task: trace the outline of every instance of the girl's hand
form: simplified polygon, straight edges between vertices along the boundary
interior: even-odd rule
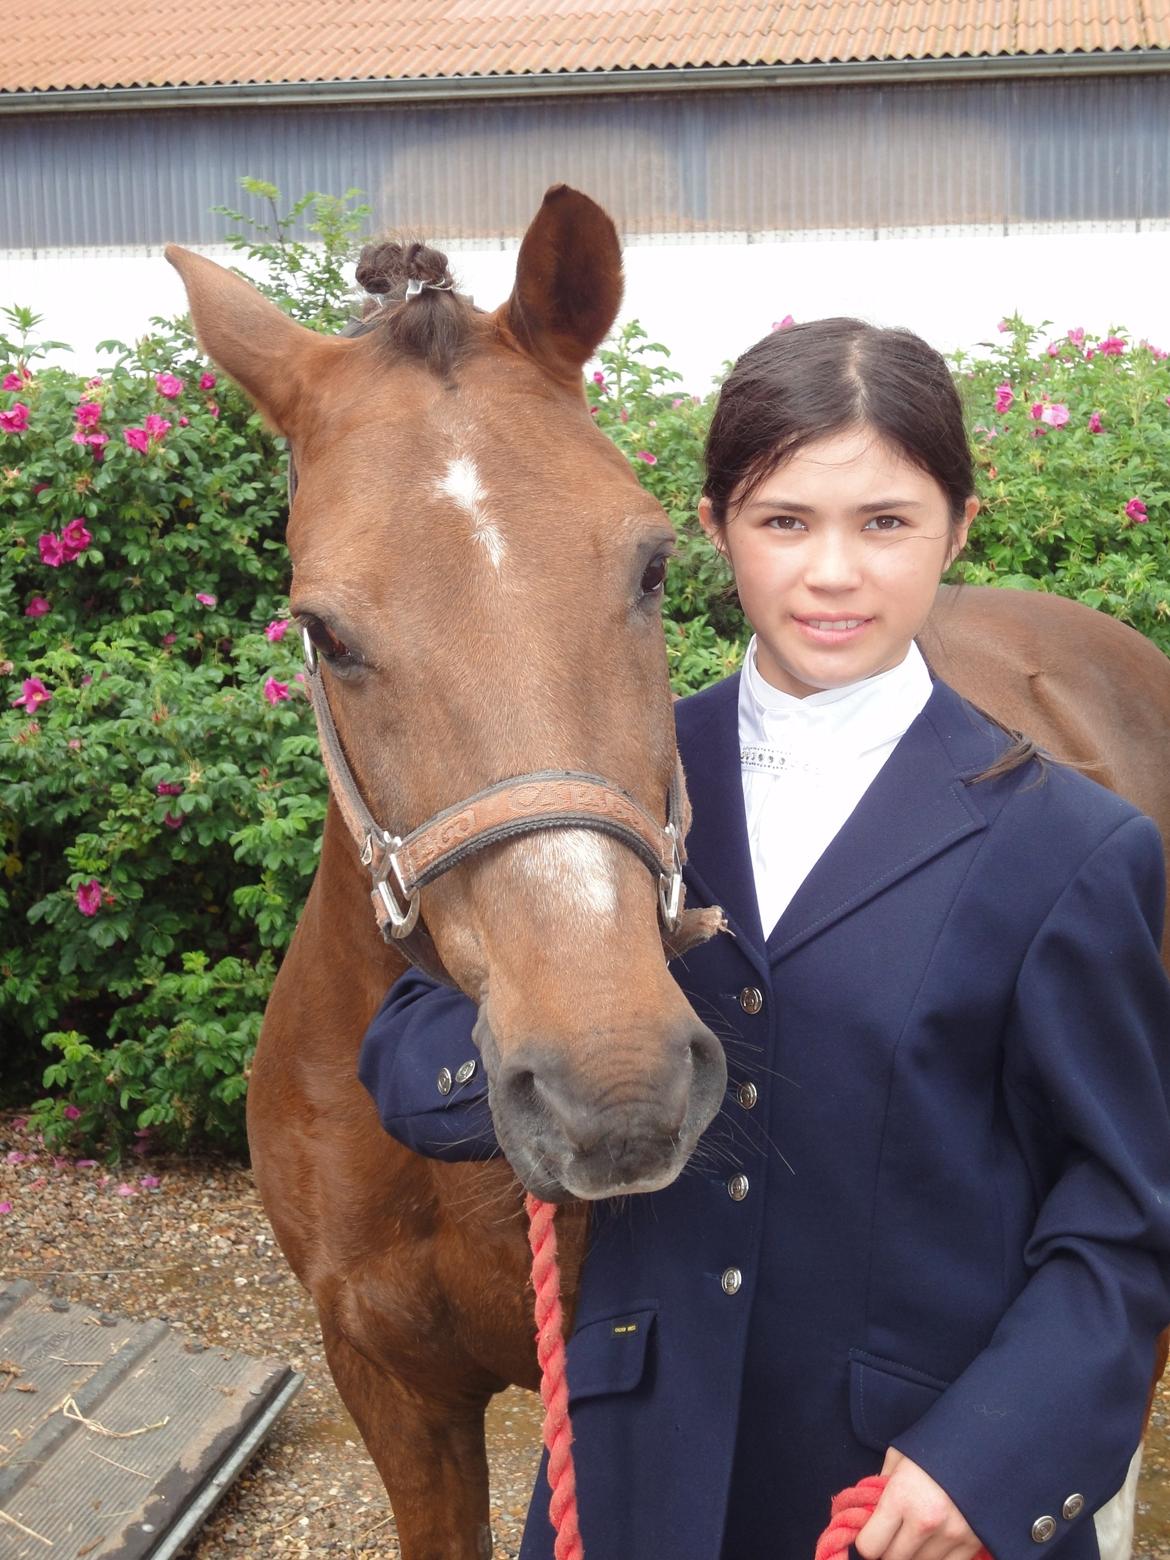
[[[856,1553],[864,1560],[971,1560],[983,1546],[947,1493],[919,1466],[891,1447],[886,1454],[882,1473],[889,1481],[873,1513],[855,1540]]]

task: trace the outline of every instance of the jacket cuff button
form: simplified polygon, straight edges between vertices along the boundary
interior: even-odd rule
[[[461,1086],[469,1081],[474,1075],[477,1069],[477,1062],[473,1059],[469,1059],[460,1065],[454,1076],[454,1083]]]
[[[1037,1543],[1045,1543],[1052,1539],[1056,1532],[1057,1523],[1051,1515],[1044,1515],[1035,1520],[1031,1528],[1031,1536],[1033,1541]]]
[[[1085,1501],[1083,1495],[1075,1493],[1067,1497],[1063,1504],[1062,1513],[1065,1520],[1071,1521],[1078,1517],[1084,1508]]]
[[[450,1068],[444,1067],[439,1070],[436,1081],[436,1086],[441,1095],[448,1095],[451,1091],[453,1084],[453,1080]]]

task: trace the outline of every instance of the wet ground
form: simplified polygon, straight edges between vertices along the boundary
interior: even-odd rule
[[[276,1249],[247,1171],[231,1166],[143,1160],[112,1173],[99,1165],[57,1161],[37,1149],[10,1120],[0,1118],[0,1275],[28,1279],[52,1294],[136,1318],[164,1316],[183,1332],[202,1341],[283,1359],[306,1374],[306,1386],[185,1555],[186,1560],[240,1560],[272,1556],[397,1557],[399,1552],[383,1488],[328,1375],[318,1339],[313,1308]],[[513,1389],[496,1399],[490,1411],[489,1436],[496,1560],[515,1560],[538,1458],[541,1413],[536,1397]],[[1170,1380],[1157,1394],[1141,1487],[1136,1560],[1170,1560]]]

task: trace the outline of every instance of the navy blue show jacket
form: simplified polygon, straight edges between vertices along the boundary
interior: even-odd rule
[[[1155,825],[1115,795],[1060,765],[1030,763],[999,778],[979,779],[1008,739],[941,682],[766,940],[758,918],[740,780],[737,675],[677,705],[678,740],[694,811],[686,876],[688,903],[722,905],[731,929],[671,966],[698,1013],[724,1040],[731,1074],[726,1102],[682,1176],[665,1191],[596,1206],[568,1362],[585,1550],[606,1560],[807,1560],[836,1490],[879,1468],[891,1444],[926,1469],[948,1492],[996,1560],[1035,1556],[1040,1518],[1056,1525],[1044,1546],[1063,1560],[1101,1560],[1093,1513],[1120,1490],[1139,1439],[1159,1331],[1170,1322],[1170,989],[1158,955],[1165,901],[1163,854]],[[445,1096],[435,1076],[472,1058],[473,1003],[410,972],[395,984],[365,1038],[359,1070],[389,1133],[424,1155],[468,1159],[496,1153],[483,1070]],[[552,1560],[553,1536],[539,1483],[521,1560]]]

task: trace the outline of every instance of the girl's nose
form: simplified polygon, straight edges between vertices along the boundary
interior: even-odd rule
[[[815,589],[838,591],[854,587],[860,580],[860,560],[851,539],[825,531],[813,538],[806,559],[805,576],[807,584]]]

